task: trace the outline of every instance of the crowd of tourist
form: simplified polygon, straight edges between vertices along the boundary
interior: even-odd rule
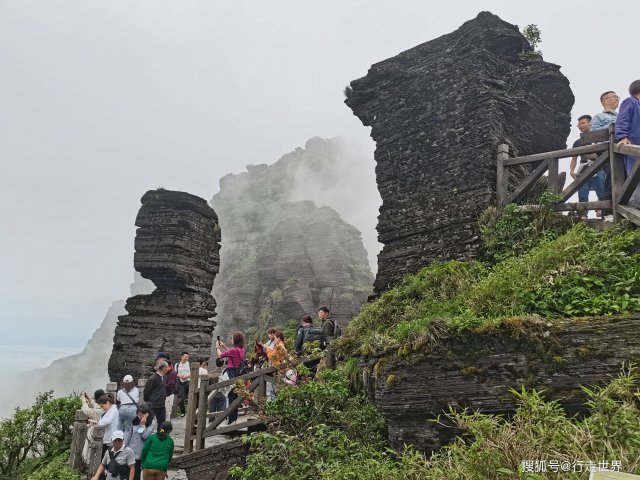
[[[95,391],[92,399],[85,393],[81,394],[82,410],[87,416],[90,426],[104,426],[102,461],[92,480],[147,480],[164,479],[173,454],[172,425],[167,419],[171,417],[175,398],[179,417],[185,416],[189,391],[193,380],[197,388],[201,376],[209,373],[207,359],[201,359],[197,379],[191,379],[190,353],[183,350],[177,363],[172,363],[170,355],[165,352],[157,352],[154,361],[153,374],[147,379],[142,392],[134,384],[134,378],[130,375],[125,375],[115,395],[100,389]],[[215,344],[217,355],[215,366],[220,369],[217,381],[222,382],[238,377],[255,369],[275,366],[284,384],[295,385],[297,381],[297,373],[293,365],[294,355],[287,350],[284,332],[272,327],[267,332],[268,339],[264,344],[256,339],[253,357],[248,361],[245,346],[245,335],[241,332],[233,332],[230,348],[218,336]],[[316,342],[321,349],[325,349],[333,339],[341,334],[340,326],[331,318],[328,307],[321,307],[318,312],[320,326],[316,328],[310,315],[304,317],[296,333],[295,346],[295,355],[302,356],[305,344]],[[238,398],[234,384],[218,389],[209,407],[209,411],[223,411]],[[227,415],[227,422],[230,426],[238,420],[238,410],[237,406]],[[276,397],[276,383],[268,383],[267,398],[273,401]],[[86,459],[88,455],[88,444],[83,453]]]
[[[640,145],[640,80],[634,80],[629,87],[629,95],[620,105],[618,96],[614,91],[608,91],[601,94],[600,101],[604,110],[594,115],[580,115],[577,125],[581,133],[608,129],[610,125],[614,124],[615,138],[619,145]],[[611,200],[610,164],[606,164],[604,168],[597,170],[578,190],[579,203],[588,202],[589,191],[594,191],[599,201]],[[581,158],[578,166],[578,156],[571,157],[569,172],[573,179],[577,179],[597,158],[597,154],[586,154],[579,157]],[[629,175],[638,159],[629,155],[624,155],[624,162],[625,175]],[[629,201],[630,206],[640,207],[640,185],[632,195]],[[597,216],[605,217],[610,214],[610,210],[604,209],[596,212]],[[585,144],[582,138],[576,141],[573,146],[577,147]],[[617,111],[619,105],[621,111]]]

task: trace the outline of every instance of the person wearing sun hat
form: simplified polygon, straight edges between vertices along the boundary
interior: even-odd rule
[[[126,375],[123,379],[122,389],[118,390],[116,398],[119,406],[119,413],[118,430],[126,431],[135,417],[140,394],[139,390],[134,385],[134,378],[130,375]]]
[[[104,455],[101,463],[91,480],[99,480],[102,474],[106,473],[106,480],[134,480],[135,470],[135,460],[133,451],[128,447],[124,445],[124,431],[117,430],[112,433],[110,438],[112,446]]]

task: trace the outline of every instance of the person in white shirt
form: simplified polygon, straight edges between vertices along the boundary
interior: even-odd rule
[[[208,361],[203,359],[200,363],[199,367],[198,376],[198,380],[197,384],[199,388],[201,380],[200,376],[204,375],[208,375],[209,374],[208,367]]]
[[[117,430],[119,415],[118,409],[111,396],[105,394],[97,401],[105,413],[102,416],[96,425],[105,427],[103,439],[103,455],[111,445],[112,434]]]
[[[136,412],[140,394],[138,388],[134,387],[134,381],[132,375],[126,375],[123,379],[123,388],[118,391],[116,399],[119,405],[119,413],[118,430],[126,431],[128,427],[136,416]]]
[[[182,352],[179,363],[175,367],[177,372],[178,384],[178,405],[180,412],[180,416],[184,417],[186,413],[186,401],[188,396],[190,384],[190,375],[191,373],[189,359],[190,357],[188,352]]]
[[[81,411],[86,414],[89,420],[97,423],[101,417],[104,412],[100,406],[99,407],[98,401],[105,393],[103,389],[99,389],[94,392],[94,398],[92,400],[85,391],[81,396],[80,394],[81,406]]]

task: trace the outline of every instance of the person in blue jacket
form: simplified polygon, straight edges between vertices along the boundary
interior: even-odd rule
[[[629,94],[631,95],[622,102],[616,122],[615,134],[618,141],[618,145],[628,145],[626,144],[640,145],[640,80],[634,80],[629,87]],[[624,161],[626,174],[629,174],[637,161],[637,157],[625,155]],[[640,206],[640,185],[638,185],[628,203],[633,206]]]

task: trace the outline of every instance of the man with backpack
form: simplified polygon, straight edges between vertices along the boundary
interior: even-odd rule
[[[332,340],[340,336],[342,332],[341,328],[338,323],[334,320],[330,318],[330,311],[328,307],[323,306],[318,309],[318,315],[321,322],[322,328],[323,333],[325,338],[325,342],[328,347]]]
[[[307,343],[318,341],[320,348],[324,350],[326,346],[326,342],[325,335],[322,328],[316,327],[313,326],[313,320],[310,315],[305,315],[302,320],[302,324],[298,329],[295,342],[296,351],[299,356],[302,356],[304,352],[304,344]]]
[[[124,432],[120,430],[116,430],[111,437],[112,447],[106,451],[100,465],[91,480],[98,480],[102,479],[111,480],[134,480],[135,472],[135,457],[133,451],[128,447],[124,445]]]

